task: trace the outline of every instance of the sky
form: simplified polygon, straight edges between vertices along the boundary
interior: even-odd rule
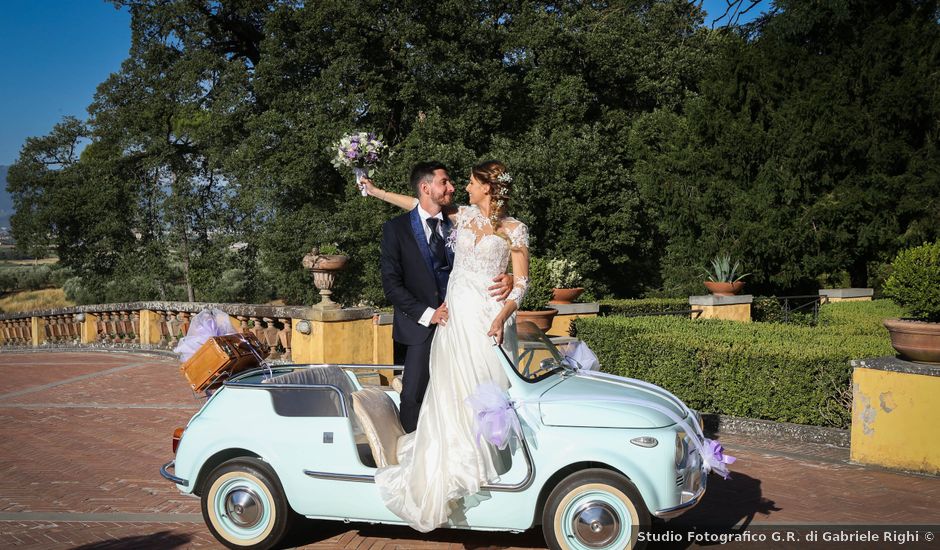
[[[127,10],[118,11],[113,5],[102,0],[0,0],[0,51],[6,52],[0,79],[0,165],[13,164],[26,137],[46,135],[66,114],[85,119],[97,85],[119,69],[121,63],[127,56],[130,44],[130,16]]]
[[[110,3],[103,0],[0,0],[0,50],[8,53],[0,79],[0,166],[13,164],[26,137],[46,135],[65,116],[70,115],[85,119],[97,85],[119,69],[128,52],[130,44],[130,16],[127,10],[118,10]],[[705,0],[703,5],[712,18],[724,12],[725,0]],[[741,22],[758,14],[756,8]]]

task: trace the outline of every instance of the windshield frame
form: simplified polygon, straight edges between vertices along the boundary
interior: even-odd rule
[[[519,369],[519,365],[513,360],[502,346],[497,346],[516,377],[530,384],[537,383],[567,370],[564,357],[551,340],[544,332],[528,320],[517,324],[517,347],[521,349],[523,342],[530,342],[542,345],[538,347],[532,349],[544,349],[550,353],[556,364],[553,368],[532,377],[526,377]]]

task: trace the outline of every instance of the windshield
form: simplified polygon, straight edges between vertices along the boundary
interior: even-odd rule
[[[566,344],[574,339],[568,338],[554,338],[550,340],[543,331],[530,322],[526,321],[517,324],[517,340],[515,344],[514,357],[515,372],[523,379],[529,382],[536,382],[554,374],[562,369],[563,356],[557,346]]]

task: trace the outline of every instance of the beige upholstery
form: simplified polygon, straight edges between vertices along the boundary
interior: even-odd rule
[[[383,467],[397,463],[397,440],[405,433],[400,423],[397,409],[391,398],[381,389],[377,387],[367,387],[352,394],[353,408],[368,441],[377,467]]]
[[[391,382],[391,386],[393,390],[400,394],[402,393],[403,387],[402,376],[395,376]]]

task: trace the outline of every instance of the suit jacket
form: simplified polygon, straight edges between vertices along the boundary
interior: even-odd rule
[[[425,342],[433,333],[434,325],[426,327],[417,322],[428,307],[436,309],[444,301],[444,293],[440,291],[435,277],[432,258],[420,216],[416,209],[387,221],[383,226],[380,265],[383,288],[386,298],[394,305],[393,339],[405,345],[416,345]],[[442,232],[446,240],[451,228],[451,223],[445,215],[442,225]],[[453,266],[453,251],[447,247],[446,253],[449,266]],[[443,274],[445,279],[450,276],[448,272]]]

